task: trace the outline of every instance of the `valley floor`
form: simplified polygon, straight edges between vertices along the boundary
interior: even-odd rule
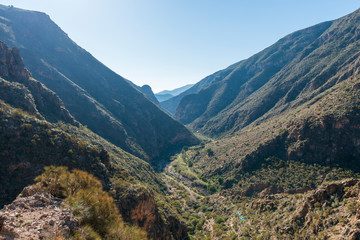
[[[168,189],[168,195],[181,218],[187,225],[192,239],[355,239],[360,239],[360,180],[356,178],[346,178],[357,175],[342,169],[336,171],[324,170],[323,175],[317,177],[322,179],[315,187],[300,187],[295,189],[287,190],[279,184],[277,186],[267,184],[266,174],[262,176],[262,181],[247,187],[235,186],[227,189],[223,187],[223,180],[214,181],[210,178],[202,177],[201,170],[191,165],[191,157],[205,146],[195,146],[174,157],[174,161],[167,166],[162,174],[163,179]],[[295,163],[289,163],[289,166],[284,166],[282,171],[288,171],[297,178],[296,174],[291,172],[291,168],[310,168],[299,172],[305,178],[311,176],[311,171],[316,171],[315,168]],[[238,211],[245,218],[242,222],[240,218]],[[331,179],[337,179],[333,176],[337,176],[339,180],[327,180]],[[253,178],[257,175],[254,173]]]

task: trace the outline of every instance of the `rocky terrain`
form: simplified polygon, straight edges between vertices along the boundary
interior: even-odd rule
[[[237,236],[241,239],[251,238],[276,239],[350,239],[354,240],[359,239],[360,235],[359,194],[359,180],[355,179],[349,179],[331,183],[325,183],[314,190],[294,194],[282,193],[272,194],[270,193],[258,198],[252,199],[248,199],[240,197],[234,198],[227,194],[214,195],[209,201],[209,206],[214,208],[214,211],[219,214],[223,214],[223,212],[216,209],[224,204],[230,206],[227,210],[230,214],[228,218],[224,217],[224,225]],[[213,229],[218,229],[218,230],[211,233],[214,239],[223,239],[221,230],[219,230],[219,224],[214,223]],[[241,211],[245,219],[244,223],[240,221],[235,211]],[[214,216],[213,221],[217,218]]]
[[[0,212],[0,239],[19,239],[23,240],[50,239],[63,239],[69,236],[71,232],[75,232],[79,227],[80,225],[78,221],[73,215],[69,208],[62,206],[62,200],[54,197],[48,193],[40,191],[34,187],[26,187],[21,193],[11,204],[5,206]]]

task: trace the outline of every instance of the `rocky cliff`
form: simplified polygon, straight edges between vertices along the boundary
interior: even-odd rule
[[[14,105],[13,106],[22,108],[29,112],[47,120],[51,122],[63,121],[69,123],[77,125],[78,124],[72,116],[67,110],[58,96],[38,81],[32,78],[30,72],[25,67],[19,51],[17,48],[10,48],[4,43],[0,41],[0,75],[2,84],[0,99],[1,99]],[[22,95],[18,100],[16,98]]]
[[[28,79],[31,75],[30,73],[25,67],[19,51],[17,48],[10,49],[7,45],[2,42],[0,44],[0,75],[4,78],[8,79],[10,78],[15,79],[24,80]]]
[[[139,189],[136,191],[130,191],[122,192],[118,197],[120,200],[121,204],[119,208],[125,220],[129,222],[135,223],[141,227],[146,230],[153,239],[161,239],[166,240],[175,239],[180,240],[185,239],[183,240],[189,239],[185,223],[179,221],[176,217],[169,215],[165,218],[162,217],[156,204],[155,198],[154,194],[145,189]]]

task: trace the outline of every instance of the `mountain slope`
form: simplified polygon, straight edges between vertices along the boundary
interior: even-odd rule
[[[351,185],[346,184],[338,189],[331,181],[360,176],[360,65],[351,65],[340,71],[354,73],[337,84],[302,104],[263,121],[252,123],[231,136],[227,137],[185,150],[167,167],[165,180],[173,189],[171,197],[180,201],[178,210],[184,216],[194,216],[186,220],[195,239],[207,236],[212,239],[234,239],[243,237],[271,239],[275,237],[279,239],[305,239],[305,236],[316,236],[320,239],[328,239],[323,236],[339,236],[337,229],[344,229],[345,225],[340,221],[345,210],[349,210],[352,214],[347,211],[346,215],[354,220],[356,206],[346,201],[342,196]],[[359,231],[354,234],[344,230],[343,235],[359,236]],[[239,221],[238,210],[245,216],[244,222]],[[334,219],[340,220],[330,223],[326,220],[329,215]],[[185,190],[179,194],[175,189],[183,189],[185,184]],[[358,191],[358,183],[354,190],[352,194]],[[323,184],[330,186],[323,191]],[[322,211],[321,218],[316,214]],[[200,210],[195,206],[201,206]],[[313,229],[310,233],[307,229]]]
[[[66,166],[70,169],[79,169],[89,172],[101,180],[102,185],[117,201],[117,206],[125,221],[138,225],[148,233],[150,239],[188,239],[186,228],[177,218],[176,214],[171,208],[165,195],[165,187],[159,176],[148,163],[128,153],[122,149],[112,144],[75,121],[66,109],[58,96],[32,77],[28,70],[24,66],[18,49],[9,47],[0,41],[1,66],[0,71],[0,184],[0,207],[14,200],[24,187],[34,182],[34,178],[44,172],[44,167],[52,165],[59,166]],[[0,230],[3,220],[0,215]],[[46,106],[52,106],[49,113]]]
[[[360,46],[359,42],[360,34],[359,24],[360,20],[360,9],[355,12],[338,20],[320,24],[294,33],[287,36],[268,48],[248,59],[239,63],[233,70],[228,73],[224,69],[225,75],[222,79],[197,93],[185,96],[181,101],[177,110],[175,117],[195,129],[199,129],[206,134],[215,135],[231,134],[257,120],[264,119],[279,114],[289,108],[297,106],[310,99],[351,75],[356,67],[351,68],[347,71],[346,66],[357,66],[360,53]]]
[[[159,104],[159,102],[156,97],[151,88],[149,85],[145,85],[141,86],[137,86],[136,88],[145,95],[156,104]]]
[[[325,23],[291,34],[258,54],[233,66],[235,68],[221,71],[210,77],[223,73],[225,77],[195,93],[187,95],[181,100],[177,114],[193,128],[218,138],[214,139],[206,138],[208,143],[182,150],[165,170],[164,180],[173,189],[170,197],[177,200],[178,210],[184,218],[194,239],[307,239],[313,237],[320,239],[344,238],[358,239],[360,234],[356,226],[357,192],[359,188],[358,180],[342,181],[348,177],[360,177],[360,40],[360,10],[341,19]],[[244,217],[243,222],[239,216],[239,211]]]
[[[222,71],[219,71],[211,75],[206,77],[197,83],[192,86],[192,87],[176,96],[169,99],[160,103],[160,106],[168,112],[173,115],[175,115],[178,106],[181,100],[184,96],[199,92],[200,90],[205,88],[212,84],[217,82],[223,79],[226,74],[234,68],[237,64],[235,64],[230,66],[226,69]]]
[[[59,95],[67,109],[81,123],[103,137],[127,151],[152,162],[153,165],[159,165],[158,158],[185,145],[192,145],[198,141],[186,128],[166,114],[133,87],[123,78],[113,72],[94,58],[87,52],[75,44],[48,16],[43,13],[22,10],[4,6],[0,6],[0,39],[12,46],[18,47],[22,54],[26,66],[32,73],[35,78]]]

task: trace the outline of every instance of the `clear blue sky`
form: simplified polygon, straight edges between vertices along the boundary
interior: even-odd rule
[[[190,83],[194,83],[206,76],[238,61],[247,58],[270,45],[282,37],[292,32],[324,21],[336,19],[353,11],[360,7],[359,0],[305,0],[299,1],[289,0],[174,0],[19,0],[0,0],[0,3],[17,7],[45,12],[78,44],[117,73],[139,85],[149,84],[155,92],[166,89],[172,89]]]

